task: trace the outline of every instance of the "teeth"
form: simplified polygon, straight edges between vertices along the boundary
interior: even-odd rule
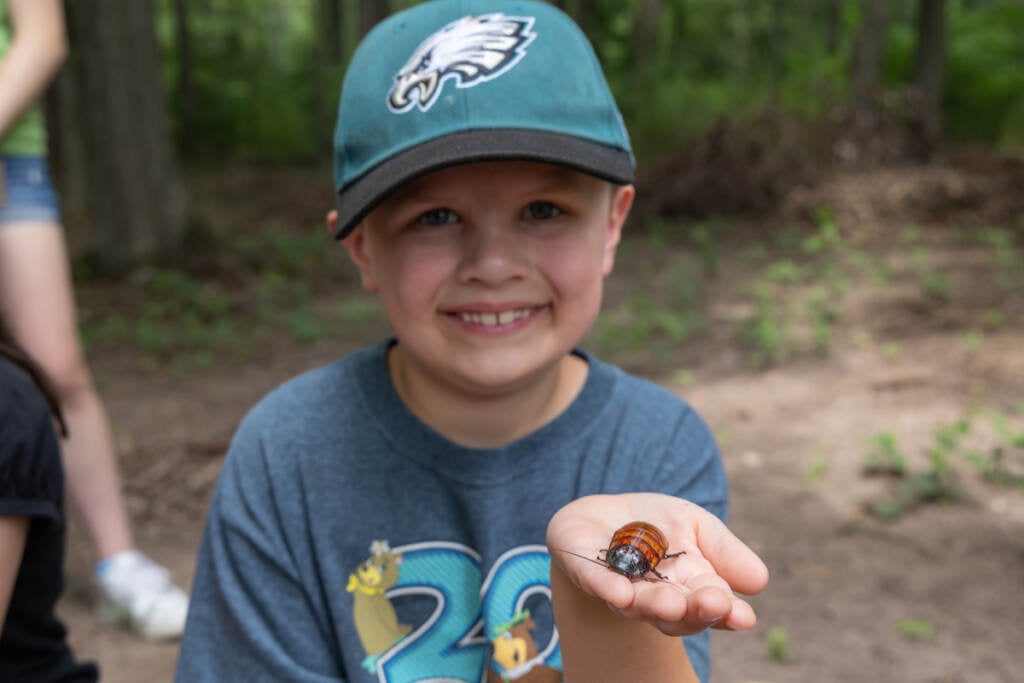
[[[530,313],[530,309],[515,310],[503,311],[499,313],[471,313],[465,312],[457,314],[463,321],[474,324],[489,326],[506,325],[523,318],[527,317]]]

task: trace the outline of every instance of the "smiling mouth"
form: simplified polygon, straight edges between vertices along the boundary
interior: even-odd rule
[[[462,321],[471,324],[489,327],[495,327],[508,325],[532,315],[536,312],[537,308],[523,308],[496,312],[455,312],[453,315]]]

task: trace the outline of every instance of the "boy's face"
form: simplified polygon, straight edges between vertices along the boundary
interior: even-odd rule
[[[447,168],[411,181],[386,198],[343,242],[362,277],[363,288],[378,294],[400,344],[393,351],[410,381],[419,379],[477,396],[500,394],[547,377],[590,330],[600,308],[604,277],[611,272],[622,227],[635,195],[632,186],[620,187],[563,167],[530,162],[482,162]]]

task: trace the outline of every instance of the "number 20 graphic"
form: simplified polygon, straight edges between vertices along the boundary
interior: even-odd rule
[[[387,594],[390,599],[400,602],[401,596],[428,595],[436,601],[433,612],[427,620],[377,662],[378,681],[463,681],[474,683],[485,681],[490,649],[486,627],[508,622],[521,611],[529,598],[539,595],[550,600],[549,576],[550,558],[545,547],[540,545],[521,546],[508,551],[496,561],[487,578],[483,580],[480,555],[467,546],[451,543],[431,542],[403,546],[393,550],[403,558],[399,581]],[[552,630],[548,644],[538,643],[539,655],[546,665],[561,670],[561,657],[556,630]]]

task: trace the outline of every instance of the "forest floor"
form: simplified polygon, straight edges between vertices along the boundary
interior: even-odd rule
[[[1024,185],[1019,166],[947,162],[930,165],[830,173],[812,187],[799,188],[770,218],[687,222],[666,220],[627,237],[607,291],[604,317],[587,343],[603,357],[672,388],[702,412],[719,438],[732,489],[732,528],[764,557],[773,575],[767,591],[753,599],[760,623],[753,632],[714,634],[714,683],[854,682],[866,681],[1004,683],[1022,680],[1020,648],[1024,639],[1024,413]],[[240,170],[194,178],[196,205],[210,224],[226,227],[187,275],[157,268],[134,274],[128,282],[82,278],[79,295],[92,366],[112,419],[139,544],[189,586],[209,498],[229,439],[248,406],[285,379],[385,335],[386,328],[343,257],[319,228],[330,202],[329,176],[315,170]],[[89,550],[80,527],[73,526],[69,541],[68,590],[61,606],[77,656],[98,660],[108,683],[157,683],[171,680],[178,649],[175,643],[145,643],[93,618]]]

